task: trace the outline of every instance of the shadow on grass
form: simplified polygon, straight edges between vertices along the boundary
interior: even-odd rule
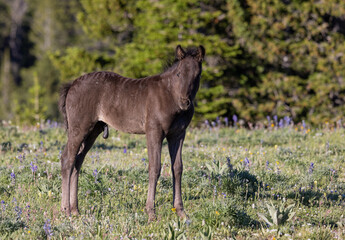
[[[337,201],[342,198],[344,198],[339,194],[325,194],[319,191],[311,190],[313,189],[309,189],[305,191],[301,190],[297,192],[290,192],[287,196],[287,198],[294,199],[298,200],[300,203],[304,205],[309,207],[314,206],[319,204],[321,199],[328,200],[323,202],[323,205],[330,206],[330,204],[329,200],[332,201]]]

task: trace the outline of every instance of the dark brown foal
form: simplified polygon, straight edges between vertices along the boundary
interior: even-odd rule
[[[138,134],[146,134],[149,163],[149,183],[146,210],[149,216],[149,220],[155,219],[155,199],[156,187],[161,169],[161,151],[163,139],[167,139],[172,166],[173,188],[173,204],[179,216],[185,217],[181,193],[181,181],[183,168],[182,163],[182,148],[186,130],[194,114],[193,101],[198,90],[205,50],[202,46],[194,49],[183,50],[181,46],[177,46],[175,61],[171,67],[161,74],[139,79],[130,79],[111,72],[96,72],[87,74],[78,78],[70,84],[64,86],[60,95],[59,107],[64,116],[68,135],[68,141],[61,157],[62,191],[62,209],[67,215],[79,213],[78,206],[78,177],[83,161],[99,134],[103,132],[103,138],[108,138],[108,125],[120,131]]]

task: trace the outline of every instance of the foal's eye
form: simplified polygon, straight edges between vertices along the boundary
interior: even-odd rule
[[[178,78],[180,76],[180,72],[176,74]]]

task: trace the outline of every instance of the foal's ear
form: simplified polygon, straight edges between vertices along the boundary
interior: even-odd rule
[[[179,44],[176,48],[175,55],[176,59],[181,60],[185,57],[186,53],[185,52]]]
[[[198,52],[196,57],[198,62],[202,62],[204,58],[205,54],[205,49],[201,44],[198,48]]]

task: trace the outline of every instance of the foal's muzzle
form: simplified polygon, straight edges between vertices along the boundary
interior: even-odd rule
[[[188,110],[191,104],[191,102],[189,98],[181,98],[180,106],[181,110]]]

